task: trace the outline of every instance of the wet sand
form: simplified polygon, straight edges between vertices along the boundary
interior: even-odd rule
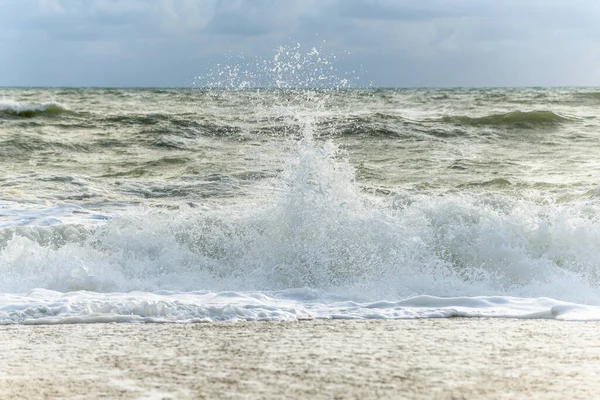
[[[46,326],[0,326],[0,399],[101,398],[201,398],[273,398],[329,399],[334,398],[471,399],[558,398],[581,399],[595,398],[600,388],[600,323],[544,320],[470,319],[452,319],[348,321],[331,320],[276,323],[272,322],[186,324],[102,324]]]

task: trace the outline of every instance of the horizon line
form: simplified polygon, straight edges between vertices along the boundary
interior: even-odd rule
[[[271,86],[260,86],[240,88],[212,86],[92,86],[64,86],[60,85],[54,86],[50,85],[46,86],[34,85],[29,86],[9,85],[0,85],[0,89],[122,89],[145,90],[179,90],[183,89],[192,90],[222,90],[239,91],[262,90],[295,90],[299,89],[306,90],[395,90],[422,89],[432,89],[436,90],[453,89],[529,89],[570,88],[600,88],[600,85],[549,85],[545,86],[537,85],[520,85],[512,86],[508,85],[496,86],[416,86],[365,86],[343,87],[293,87],[279,88]]]

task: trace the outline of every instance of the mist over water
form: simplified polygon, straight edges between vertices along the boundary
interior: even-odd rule
[[[351,89],[331,71],[317,50],[282,49],[264,65],[273,75],[271,89],[261,88],[233,67],[210,78],[220,89],[0,89],[0,162],[5,173],[0,179],[0,323],[26,323],[327,318],[392,318],[466,316],[598,319],[599,292],[600,204],[598,149],[598,97],[596,89]]]

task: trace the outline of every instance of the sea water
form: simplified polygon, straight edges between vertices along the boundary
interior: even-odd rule
[[[239,70],[223,69],[213,75],[233,84],[176,89],[0,88],[0,300],[0,323],[171,322],[334,318],[501,317],[600,320],[600,88],[503,88],[405,89],[353,88],[343,79],[333,81],[328,64],[311,51],[301,57],[319,60],[308,74],[305,59],[267,65],[274,82],[241,80]],[[299,86],[284,76],[294,73],[303,77]]]

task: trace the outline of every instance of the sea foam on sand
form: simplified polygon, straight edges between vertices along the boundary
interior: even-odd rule
[[[23,324],[38,325],[45,324],[127,322],[198,322],[221,321],[283,321],[317,319],[400,319],[466,317],[488,317],[575,320],[600,320],[600,307],[589,306],[559,301],[547,298],[524,298],[501,296],[453,297],[417,296],[395,301],[360,302],[343,300],[308,289],[294,289],[275,292],[213,292],[209,291],[187,292],[159,292],[101,293],[82,291],[63,293],[37,289],[26,295],[10,294],[0,294],[0,324]]]

